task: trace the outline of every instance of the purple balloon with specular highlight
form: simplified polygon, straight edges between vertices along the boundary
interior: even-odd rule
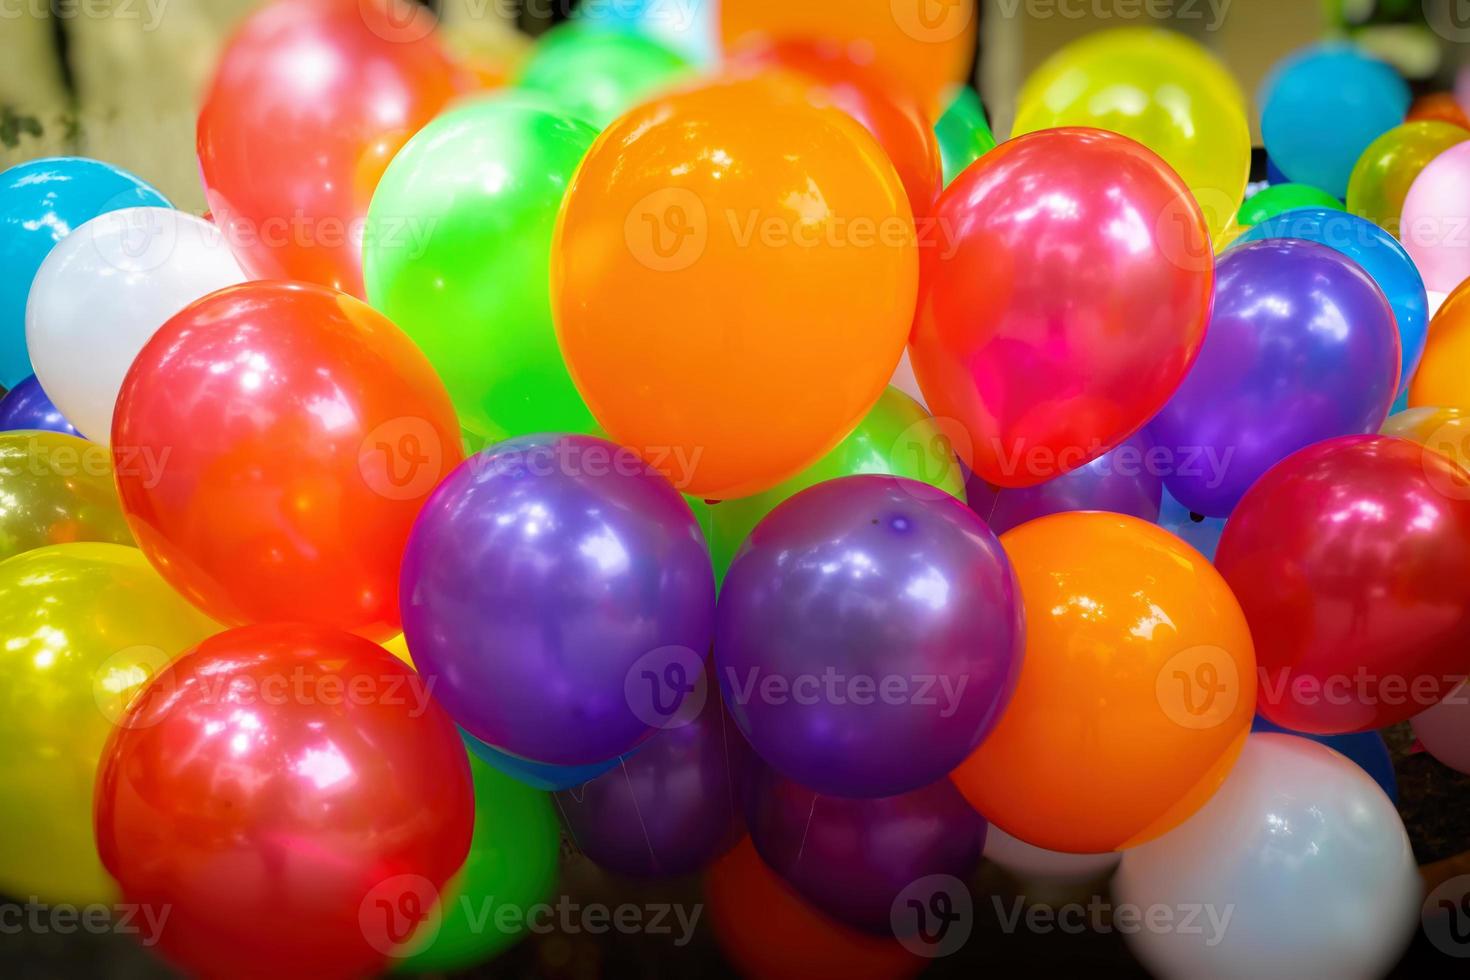
[[[556,802],[573,840],[586,856],[603,869],[632,877],[654,879],[682,876],[698,872],[733,846],[744,833],[742,794],[750,766],[750,749],[722,705],[716,685],[708,684],[703,706],[693,720],[656,731],[630,756],[599,777],[556,793]]]
[[[55,431],[77,436],[82,436],[63,415],[45,393],[36,377],[32,375],[22,380],[0,399],[0,431],[29,430]]]
[[[1129,515],[1151,522],[1158,520],[1163,490],[1162,474],[1164,468],[1147,433],[1140,431],[1110,451],[1084,465],[1061,476],[1032,487],[1013,489],[996,488],[972,473],[967,476],[966,493],[971,508],[985,520],[997,535],[1031,520],[1057,513],[1082,510],[1098,510]]]
[[[717,614],[715,662],[726,704],[757,754],[782,774],[826,794],[877,798],[914,790],[944,777],[972,751],[995,724],[1014,690],[1021,663],[1024,629],[1018,584],[996,536],[968,506],[915,481],[889,476],[857,475],[819,483],[780,504],[758,524],[737,554],[725,578]]]
[[[464,730],[496,750],[532,762],[563,766],[596,765],[630,750],[677,711],[702,670],[712,636],[715,585],[706,542],[692,511],[672,485],[628,449],[585,435],[533,435],[502,442],[465,461],[435,490],[413,529],[404,558],[400,588],[404,629],[418,669],[432,683],[434,695]]]
[[[1218,261],[1213,313],[1202,351],[1176,394],[1149,426],[1150,435],[1175,461],[1164,482],[1169,492],[1190,511],[1209,517],[1227,517],[1246,490],[1271,466],[1308,445],[1341,435],[1377,433],[1388,414],[1399,380],[1400,342],[1393,312],[1386,295],[1362,267],[1343,254],[1326,246],[1295,239],[1269,239],[1231,247]]]
[[[816,908],[845,923],[871,933],[891,934],[893,902],[914,882],[932,875],[948,875],[967,881],[981,860],[988,825],[947,778],[899,795],[874,799],[851,799],[822,795],[762,766],[751,781],[746,814],[752,841],[765,862]]]

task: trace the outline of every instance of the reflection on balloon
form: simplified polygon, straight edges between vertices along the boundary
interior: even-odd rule
[[[574,23],[558,26],[539,38],[528,61],[518,70],[515,87],[544,97],[566,115],[585,122],[600,130],[637,104],[693,75],[692,68],[682,55],[654,39],[632,32],[600,30]]]
[[[1282,183],[1271,185],[1246,198],[1242,204],[1237,215],[1238,224],[1248,228],[1276,215],[1300,208],[1327,208],[1343,210],[1342,204],[1325,192],[1305,184]]]
[[[1377,732],[1366,732],[1343,735],[1317,735],[1295,732],[1277,725],[1266,718],[1258,715],[1252,724],[1252,731],[1300,736],[1322,744],[1340,753],[1355,763],[1376,782],[1393,803],[1398,803],[1398,786],[1391,756],[1383,737]]]
[[[1446,122],[1411,121],[1390,130],[1379,137],[1365,150],[1352,171],[1346,197],[1347,209],[1375,223],[1394,236],[1403,238],[1400,224],[1406,198],[1414,182],[1427,165],[1440,154],[1459,143],[1470,140],[1470,130]]]
[[[1417,715],[1411,720],[1413,733],[1429,754],[1439,762],[1461,773],[1470,774],[1470,688],[1462,685],[1448,695],[1441,702]]]
[[[0,431],[35,430],[56,432],[80,437],[78,430],[61,412],[44,390],[35,376],[29,376],[18,383],[0,398]]]
[[[949,104],[934,125],[942,162],[944,187],[953,182],[963,170],[997,145],[977,92],[968,86],[957,86]]]
[[[1441,152],[1426,164],[1410,186],[1403,202],[1400,233],[1404,245],[1423,277],[1428,289],[1448,293],[1457,289],[1470,275],[1470,237],[1456,232],[1470,223],[1470,142],[1462,142]]]
[[[42,431],[0,432],[0,534],[0,560],[46,545],[93,541],[125,545],[134,545],[117,493],[111,456],[105,448],[67,434]]]

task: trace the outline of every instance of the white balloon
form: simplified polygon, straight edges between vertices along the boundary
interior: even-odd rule
[[[168,208],[142,207],[110,211],[79,226],[49,253],[33,280],[26,312],[26,340],[36,377],[61,412],[86,437],[105,444],[110,438],[113,408],[125,376],[137,354],[163,323],[192,302],[209,293],[247,280],[217,227],[200,218]]]
[[[1444,765],[1459,772],[1470,774],[1470,684],[1462,684],[1437,705],[1415,716],[1411,721],[1412,731],[1429,755]]]
[[[1112,872],[1119,862],[1121,855],[1117,852],[1098,854],[1082,854],[1055,852],[1036,847],[1012,836],[992,824],[988,826],[983,855],[1024,883],[1080,883],[1095,880]]]
[[[1372,778],[1345,757],[1318,743],[1295,735],[1252,734],[1237,764],[1217,794],[1187,822],[1162,837],[1125,852],[1112,888],[1116,902],[1146,910],[1165,909],[1180,927],[1153,931],[1145,928],[1126,934],[1132,949],[1153,975],[1164,978],[1378,978],[1386,975],[1405,950],[1419,919],[1422,887],[1408,839],[1396,809]],[[1194,924],[1216,922],[1221,928],[1183,929],[1191,912]]]

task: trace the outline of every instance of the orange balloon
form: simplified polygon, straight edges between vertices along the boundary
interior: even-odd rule
[[[714,82],[645,104],[613,123],[594,143],[568,189],[552,248],[551,287],[558,338],[573,380],[594,416],[613,440],[639,451],[684,493],[712,500],[741,497],[768,489],[804,469],[836,445],[877,401],[899,360],[916,306],[918,261],[914,221],[900,179],[876,140],[845,112],[810,104],[802,87],[775,79],[747,78]]]
[[[1470,130],[1470,121],[1452,93],[1440,92],[1421,96],[1413,102],[1406,117],[1406,122],[1421,121],[1442,121]]]
[[[1412,407],[1460,408],[1470,410],[1470,279],[1453,290],[1430,322],[1425,350],[1408,392],[1408,404]]]
[[[929,0],[720,0],[720,31],[726,51],[734,51],[746,45],[793,39],[834,42],[859,64],[876,64],[913,96],[934,119],[950,86],[965,81],[976,52],[977,17],[975,0],[948,0],[939,4]]]
[[[865,934],[837,922],[809,907],[763,863],[748,836],[710,868],[704,884],[710,919],[717,940],[740,974],[753,980],[896,980],[917,975],[928,962],[911,953],[892,938]]]
[[[1007,833],[1044,849],[1093,854],[1134,846],[1167,832],[1201,807],[1224,781],[1249,734],[1255,706],[1256,668],[1252,641],[1242,610],[1221,575],[1203,556],[1163,529],[1135,518],[1098,512],[1072,512],[1031,521],[1001,536],[1020,583],[1027,621],[1027,648],[1018,688],[995,730],[951,777],[974,807]]]

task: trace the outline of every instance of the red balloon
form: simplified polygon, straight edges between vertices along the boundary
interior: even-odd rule
[[[898,173],[916,216],[931,215],[943,181],[942,162],[937,137],[917,104],[881,74],[876,67],[863,67],[845,56],[839,47],[815,42],[790,40],[743,50],[736,58],[750,65],[783,70],[800,76],[813,84],[823,98],[857,120],[877,139]]]
[[[993,485],[1012,488],[1035,485],[1079,467],[1117,446],[1156,414],[1180,384],[1202,344],[1211,303],[1214,265],[1203,215],[1183,181],[1155,153],[1123,136],[1094,129],[1069,128],[1040,131],[1005,142],[962,173],[940,196],[932,235],[923,244],[919,311],[910,345],[916,377],[934,416],[959,420],[971,444],[956,447],[980,476]]]
[[[1293,730],[1317,734],[1339,734],[1374,730],[1403,721],[1441,701],[1470,670],[1470,475],[1450,458],[1412,442],[1378,436],[1347,436],[1309,446],[1275,465],[1247,492],[1228,521],[1215,561],[1243,608],[1257,649],[1259,709],[1270,721]]]
[[[197,148],[209,205],[243,267],[256,278],[283,278],[317,282],[363,297],[361,232],[370,199],[382,173],[397,150],[468,82],[435,37],[433,15],[408,0],[279,0],[248,18],[226,47],[198,120]]]
[[[224,623],[286,621],[327,624],[385,641],[400,631],[397,572],[412,524],[431,490],[462,458],[459,427],[446,391],[419,349],[386,318],[358,300],[321,286],[261,281],[220,290],[196,302],[163,325],[135,360],[123,384],[115,411],[112,449],[123,508],[138,543],[164,577],[205,611]]]
[[[164,669],[133,702],[105,749],[96,787],[95,828],[102,863],[119,884],[125,900],[159,919],[158,949],[189,974],[213,977],[352,977],[378,970],[435,906],[440,890],[464,861],[471,841],[474,803],[466,753],[454,726],[412,669],[381,648],[357,636],[319,627],[270,625],[242,628],[215,635]]]

